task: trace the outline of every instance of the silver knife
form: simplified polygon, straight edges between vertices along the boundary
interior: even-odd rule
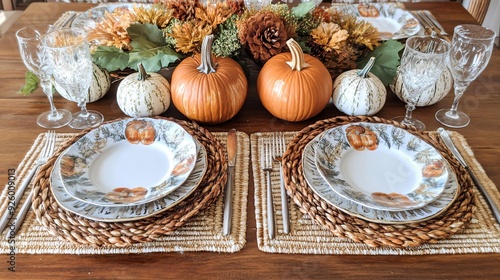
[[[496,219],[499,224],[500,222],[500,211],[497,207],[493,200],[488,194],[478,179],[469,167],[458,150],[457,150],[450,137],[447,131],[441,127],[437,130],[445,144],[450,150],[454,155],[460,163],[467,171],[471,177],[474,183],[483,195],[486,200]]]
[[[237,144],[236,133],[236,129],[231,129],[228,133],[227,144],[228,166],[228,174],[226,186],[225,191],[224,203],[223,234],[225,236],[229,235],[231,231],[232,223],[232,203],[233,195],[234,175],[234,171],[236,159]]]
[[[448,35],[446,31],[444,29],[430,12],[430,11],[425,10],[421,12],[438,28],[440,32],[438,33],[441,35]]]

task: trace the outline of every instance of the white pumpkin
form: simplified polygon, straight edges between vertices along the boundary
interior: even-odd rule
[[[370,116],[379,112],[385,104],[387,92],[385,87],[378,77],[369,72],[374,63],[375,59],[373,56],[362,70],[353,70],[347,71],[338,76],[334,82],[333,103],[340,111],[348,115],[361,115]]]
[[[107,93],[110,88],[111,84],[109,72],[105,69],[101,68],[95,64],[93,64],[93,75],[92,82],[89,89],[86,99],[87,103],[91,103],[100,99]],[[64,98],[71,101],[74,101],[60,85],[54,82],[54,86],[57,92]]]
[[[134,117],[147,117],[160,115],[167,110],[170,104],[170,99],[171,95],[170,90],[170,84],[166,78],[159,74],[155,73],[147,73],[141,63],[138,64],[139,71],[129,75],[122,80],[117,90],[117,103],[122,111],[129,116]]]
[[[452,87],[453,83],[453,79],[450,71],[447,66],[434,86],[427,90],[421,91],[416,100],[416,106],[420,107],[433,105],[443,99],[450,91]],[[394,82],[389,86],[392,91],[397,95],[400,100],[406,103],[408,102],[406,96],[406,90],[403,86],[403,81],[398,70]]]

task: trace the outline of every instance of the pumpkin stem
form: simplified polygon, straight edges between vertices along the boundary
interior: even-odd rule
[[[199,67],[197,67],[197,71],[198,70],[202,73],[207,74],[216,72],[216,63],[214,63],[211,50],[212,50],[212,45],[214,37],[212,34],[204,37],[202,44],[201,51],[201,63]]]
[[[357,74],[361,77],[365,79],[373,66],[375,61],[375,57],[371,57],[363,69],[359,70]]]
[[[306,63],[304,58],[304,54],[299,44],[292,38],[286,42],[286,43],[289,48],[291,53],[292,59],[291,61],[287,61],[287,63],[291,68],[293,70],[301,71],[301,70],[306,68],[310,65]]]
[[[140,81],[144,81],[151,76],[146,72],[146,71],[142,64],[143,63],[138,63],[138,73],[137,80]]]

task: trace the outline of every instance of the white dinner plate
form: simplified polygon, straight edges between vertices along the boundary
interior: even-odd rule
[[[139,5],[148,6],[152,4],[138,3],[114,3],[110,4],[103,4],[99,5],[77,15],[70,26],[86,30],[90,30],[96,27],[96,25],[103,17],[106,12],[112,13],[116,9],[132,9],[134,5]]]
[[[336,193],[345,198],[370,208],[388,211],[394,211],[407,210],[419,208],[435,200],[444,190],[448,177],[449,164],[437,149],[405,130],[389,124],[360,122],[335,127],[324,132],[319,140],[315,155],[318,171]]]
[[[396,39],[403,39],[417,34],[420,30],[420,25],[410,12],[404,10],[393,4],[387,3],[367,3],[363,4],[339,5],[332,7],[346,14],[351,14],[357,17],[358,20],[363,20],[372,24],[379,31],[381,40]],[[401,28],[403,32],[401,35],[394,36],[394,33],[398,32]]]
[[[176,205],[191,194],[199,185],[203,178],[207,168],[207,156],[205,148],[196,140],[197,152],[197,157],[195,167],[185,182],[181,186],[171,193],[157,200],[145,204],[130,206],[113,207],[99,206],[83,202],[75,198],[67,193],[62,183],[60,173],[58,168],[53,168],[50,178],[50,182],[51,190],[57,202],[63,209],[92,220],[107,222],[119,222],[132,221],[146,218],[158,214],[171,208]],[[58,165],[61,157],[60,156],[54,166]]]
[[[451,169],[448,171],[450,175],[442,194],[434,201],[420,208],[410,210],[398,211],[388,211],[373,209],[362,205],[338,195],[323,178],[316,167],[315,160],[315,150],[317,146],[318,136],[307,144],[304,149],[302,159],[303,174],[309,187],[319,196],[329,204],[343,212],[363,219],[368,221],[387,224],[404,224],[428,220],[441,214],[451,205],[458,195],[459,186],[456,175]]]
[[[70,146],[61,156],[60,163],[56,166],[60,171],[63,184],[69,194],[84,202],[101,206],[132,205],[138,205],[156,200],[173,191],[185,181],[195,166],[196,156],[196,144],[192,136],[182,127],[174,122],[162,119],[144,118],[136,118],[117,121],[103,125],[90,131]]]

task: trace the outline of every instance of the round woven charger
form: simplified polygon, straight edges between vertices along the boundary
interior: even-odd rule
[[[164,119],[176,122],[182,126],[205,147],[207,154],[207,170],[200,186],[189,196],[177,205],[170,209],[151,217],[136,221],[107,223],[94,221],[65,210],[59,206],[50,190],[50,175],[57,157],[68,147],[87,133],[90,129],[83,131],[64,144],[45,165],[41,167],[34,184],[33,205],[37,220],[53,235],[78,244],[84,244],[96,247],[108,245],[123,247],[138,243],[152,241],[179,228],[191,218],[207,207],[216,200],[227,180],[227,164],[223,146],[209,131],[199,126],[195,123],[167,118],[156,117],[160,119]]]
[[[372,247],[387,246],[401,248],[421,245],[425,243],[434,243],[462,230],[471,219],[473,208],[473,184],[469,175],[443,144],[441,139],[428,132],[420,131],[408,126],[402,125],[396,122],[375,117],[335,117],[335,118],[319,121],[301,130],[289,144],[288,148],[283,157],[283,171],[288,193],[299,207],[302,212],[310,216],[316,223],[329,230],[336,236],[349,238],[354,241],[364,243]],[[457,177],[460,186],[457,198],[444,213],[432,219],[424,221],[399,225],[393,225],[371,222],[342,212],[319,197],[308,185],[303,175],[302,164],[302,154],[305,146],[319,134],[328,129],[354,122],[366,122],[390,124],[404,129],[432,145],[441,152],[444,157],[448,160]]]

